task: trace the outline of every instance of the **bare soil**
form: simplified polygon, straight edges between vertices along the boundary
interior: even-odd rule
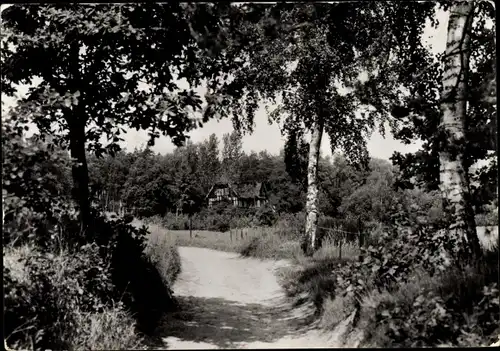
[[[252,258],[241,258],[238,254],[194,247],[179,247],[182,264],[182,271],[173,288],[180,305],[179,311],[167,317],[157,333],[162,336],[162,346],[168,349],[256,348],[294,348],[341,347],[339,337],[341,330],[337,329],[333,332],[326,333],[319,329],[310,305],[298,308],[292,306],[285,296],[277,281],[275,270],[290,264],[286,261],[261,260]]]

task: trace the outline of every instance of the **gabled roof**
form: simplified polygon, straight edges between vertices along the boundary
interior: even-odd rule
[[[261,191],[266,188],[262,182],[254,183],[249,183],[231,184],[227,182],[216,182],[211,188],[207,194],[205,198],[207,198],[213,191],[215,187],[220,186],[227,186],[231,190],[232,190],[237,197],[248,198],[261,197]]]
[[[235,186],[236,188],[235,190],[238,196],[244,198],[260,197],[260,195],[262,187],[262,183],[258,182],[260,183],[247,183],[239,184]]]

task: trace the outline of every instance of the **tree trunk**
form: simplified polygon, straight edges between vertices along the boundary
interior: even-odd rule
[[[451,6],[446,51],[444,62],[443,87],[441,106],[442,114],[440,128],[443,133],[444,143],[439,153],[440,167],[440,187],[445,205],[445,211],[451,216],[452,220],[448,229],[455,242],[469,254],[480,255],[481,252],[475,226],[474,213],[470,199],[468,168],[464,161],[463,145],[465,141],[466,111],[467,83],[467,76],[469,68],[470,48],[470,31],[472,22],[473,8],[472,2],[461,1]]]
[[[90,201],[88,167],[85,152],[85,125],[81,122],[70,127],[70,146],[71,158],[73,159],[72,166],[73,190],[73,197],[79,207],[80,213],[80,225],[82,232],[86,229],[90,222]]]
[[[306,212],[306,216],[305,236],[303,239],[302,249],[307,256],[311,256],[316,249],[317,245],[318,204],[318,166],[323,129],[323,120],[319,117],[318,120],[313,126],[309,152],[307,177],[308,185],[307,189]]]
[[[80,96],[78,104],[74,104],[66,109],[65,114],[65,118],[69,126],[70,148],[70,152],[72,160],[72,170],[73,186],[72,193],[73,197],[76,202],[80,212],[79,216],[81,233],[83,234],[91,223],[90,216],[91,202],[89,188],[89,179],[88,168],[85,151],[85,145],[86,139],[85,128],[87,119],[84,108],[84,96]],[[80,43],[76,41],[70,46],[73,63],[71,67],[71,83],[68,87],[70,92],[75,93],[81,87],[82,77],[80,63]]]

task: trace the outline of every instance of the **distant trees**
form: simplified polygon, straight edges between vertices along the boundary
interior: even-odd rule
[[[236,130],[231,133],[224,134],[223,139],[223,144],[221,164],[221,174],[224,180],[231,183],[238,183],[240,176],[240,168],[241,158],[243,154],[242,147],[242,137],[240,133]]]
[[[36,76],[42,82],[29,90],[27,97],[19,102],[14,115],[25,122],[35,123],[42,134],[52,136],[52,142],[70,150],[72,161],[73,196],[79,207],[81,228],[84,232],[90,222],[90,202],[88,169],[86,150],[99,157],[105,153],[113,155],[119,150],[120,136],[125,127],[148,130],[151,144],[161,135],[169,136],[177,146],[185,141],[185,133],[203,122],[191,118],[191,113],[201,109],[201,99],[192,89],[180,90],[174,78],[186,78],[192,86],[198,85],[201,79],[212,76],[214,72],[207,72],[205,64],[199,65],[202,50],[212,50],[213,45],[198,45],[194,33],[199,27],[208,30],[218,27],[218,20],[211,10],[218,5],[166,3],[143,6],[134,4],[67,4],[63,6],[47,5],[32,6],[15,4],[2,11],[2,93],[13,95],[16,91],[15,84],[30,84]],[[108,146],[102,145],[102,136],[108,137]],[[140,84],[147,87],[141,90]]]
[[[89,167],[92,183],[100,181],[102,193],[112,194],[113,189],[119,188],[118,195],[113,201],[121,202],[130,210],[135,209],[135,214],[140,216],[165,215],[167,212],[192,215],[204,211],[206,207],[205,196],[213,183],[209,183],[209,179],[218,180],[218,166],[221,162],[221,156],[216,156],[219,147],[216,136],[212,135],[204,141],[197,143],[190,143],[167,154],[155,154],[147,148],[128,153],[120,152],[113,158],[108,156],[98,160],[90,158]],[[349,164],[342,155],[335,155],[334,159],[320,158],[318,176],[318,187],[320,194],[318,202],[319,214],[326,217],[359,219],[365,222],[378,222],[389,226],[393,217],[399,210],[408,213],[416,211],[411,220],[418,221],[420,217],[432,212],[435,219],[441,217],[435,192],[430,194],[421,189],[403,190],[396,190],[397,171],[387,160],[371,159],[367,169],[359,169]],[[304,211],[306,192],[303,186],[305,178],[293,180],[287,170],[284,149],[277,155],[271,155],[266,152],[240,153],[237,169],[239,182],[267,182],[271,204],[279,215]],[[219,210],[226,213],[227,207],[231,208],[232,204],[223,204]],[[270,210],[260,211],[267,216]],[[214,152],[207,152],[208,148]]]
[[[199,156],[200,167],[202,170],[199,175],[201,178],[201,184],[204,193],[208,193],[209,190],[216,180],[218,176],[221,171],[221,167],[219,151],[219,140],[215,134],[211,134],[208,139],[203,142],[199,144],[198,148]]]

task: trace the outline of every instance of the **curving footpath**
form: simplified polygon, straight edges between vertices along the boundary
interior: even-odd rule
[[[294,308],[287,302],[275,276],[275,270],[288,265],[287,261],[262,260],[251,258],[242,258],[237,254],[201,248],[187,247],[179,247],[182,264],[182,272],[173,288],[181,307],[179,311],[166,318],[159,332],[162,336],[163,345],[168,349],[258,348],[310,348],[341,347],[338,337],[340,330],[326,334],[319,329],[316,322],[312,322],[312,311],[311,307]]]

